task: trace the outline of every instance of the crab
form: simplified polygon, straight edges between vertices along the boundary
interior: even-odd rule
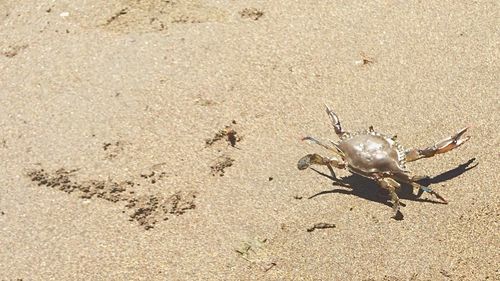
[[[334,131],[341,141],[335,142],[330,140],[328,144],[308,135],[302,139],[319,145],[334,153],[334,157],[324,157],[318,154],[308,154],[299,160],[297,166],[299,170],[304,170],[313,164],[327,166],[335,179],[334,167],[340,169],[346,169],[350,172],[376,181],[380,187],[388,191],[391,198],[395,219],[400,212],[400,200],[396,192],[402,183],[408,184],[415,188],[433,195],[447,205],[446,200],[434,190],[416,182],[429,177],[414,174],[406,168],[406,163],[448,152],[464,144],[470,137],[462,137],[468,128],[466,127],[460,130],[455,134],[440,141],[429,147],[421,148],[406,149],[396,140],[396,136],[390,136],[375,131],[371,125],[367,131],[352,133],[343,130],[338,117],[326,104],[326,114],[330,117]]]

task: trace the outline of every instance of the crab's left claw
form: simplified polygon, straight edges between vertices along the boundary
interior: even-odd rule
[[[465,137],[461,138],[468,129],[468,127],[466,127],[461,130],[452,136],[442,140],[436,143],[432,146],[422,149],[412,149],[407,151],[406,156],[406,160],[407,162],[418,160],[418,159],[431,157],[437,154],[445,153],[454,149],[460,146],[469,140],[470,136]]]
[[[468,130],[468,127],[466,127],[464,128],[454,135],[439,142],[435,144],[436,150],[435,154],[438,154],[447,152],[451,150],[460,146],[470,139],[470,135],[464,138],[462,138],[463,134]]]

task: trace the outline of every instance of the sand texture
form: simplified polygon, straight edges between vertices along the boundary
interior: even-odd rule
[[[0,0],[0,280],[362,280],[369,281],[436,280],[500,280],[500,171],[499,167],[500,127],[500,3],[496,1],[254,1],[202,0],[18,1]],[[404,217],[395,221],[388,195],[370,180],[337,169],[341,182],[333,181],[326,166],[299,171],[296,162],[307,153],[333,154],[318,146],[299,140],[306,135],[338,140],[324,109],[325,102],[339,115],[344,129],[355,132],[373,127],[379,132],[396,136],[405,147],[426,147],[469,125],[470,141],[452,152],[407,164],[415,174],[432,176],[423,182],[449,201],[446,205],[428,193],[419,194],[404,184],[399,191]]]

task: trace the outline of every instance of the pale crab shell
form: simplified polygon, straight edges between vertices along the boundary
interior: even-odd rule
[[[375,174],[388,175],[394,175],[406,173],[405,164],[405,149],[392,138],[373,131],[356,133],[344,135],[341,141],[336,146],[343,156],[343,160],[347,163],[347,168],[352,172],[367,177],[371,177]]]

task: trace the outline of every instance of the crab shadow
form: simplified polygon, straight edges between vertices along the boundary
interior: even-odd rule
[[[378,186],[376,182],[367,178],[354,174],[342,178],[338,178],[334,175],[328,175],[314,168],[310,168],[315,171],[315,172],[332,180],[332,185],[344,187],[348,189],[334,188],[336,189],[322,191],[307,198],[311,199],[322,195],[340,193],[338,194],[354,195],[367,200],[383,204],[387,206],[392,207],[388,194],[388,192]],[[429,177],[418,181],[418,183],[426,187],[427,187],[433,184],[444,182],[459,176],[471,169],[475,168],[479,164],[474,162],[477,158],[472,158],[466,162],[457,166],[456,168],[451,169],[433,177]],[[407,200],[432,203],[433,204],[447,204],[443,202],[435,200],[432,196],[428,196],[433,199],[421,198],[421,196],[424,192],[420,189],[415,195],[413,192],[413,188],[408,184],[402,184],[400,189],[397,192],[400,199]],[[396,220],[402,220],[403,216],[402,213],[398,213],[395,217]],[[402,201],[400,206],[404,207],[405,205]]]

